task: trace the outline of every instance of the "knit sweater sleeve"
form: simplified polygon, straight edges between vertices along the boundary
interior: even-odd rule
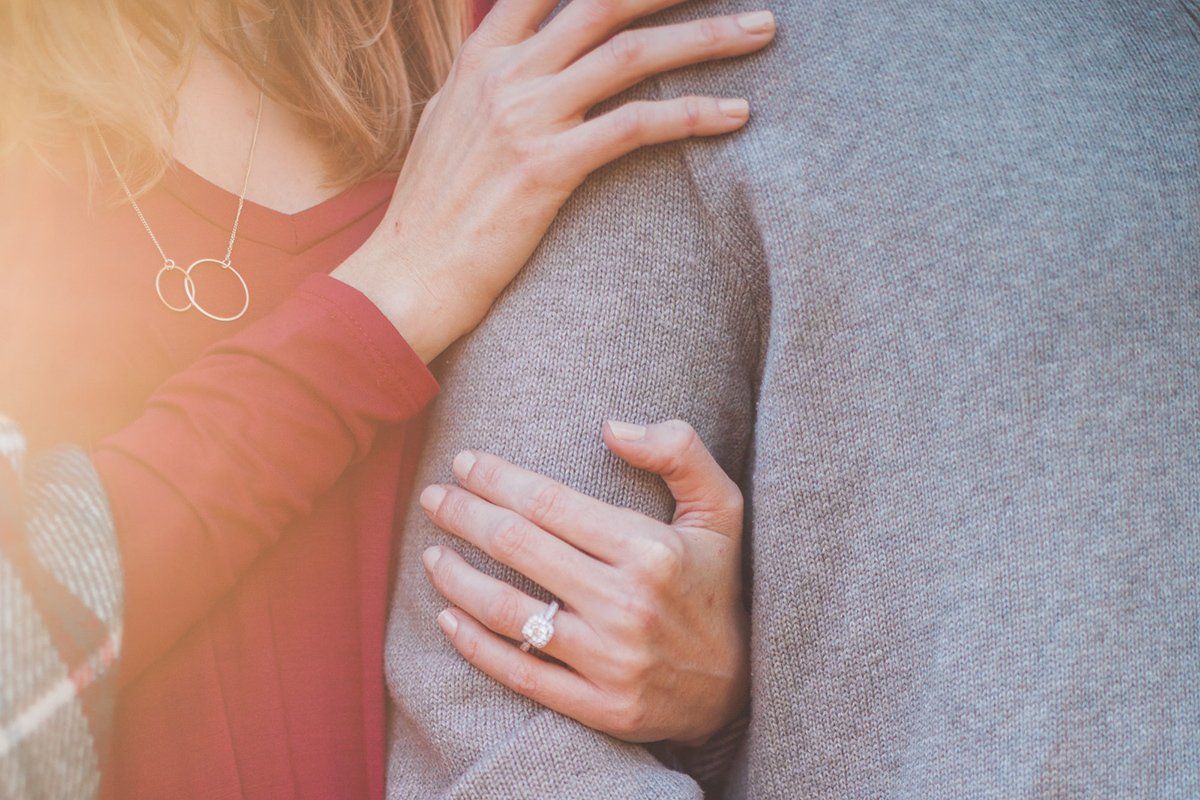
[[[679,147],[638,154],[595,177],[569,203],[533,260],[476,333],[447,356],[440,371],[444,399],[433,413],[417,487],[450,479],[449,466],[459,448],[490,451],[603,500],[666,520],[672,515],[672,499],[660,480],[629,468],[606,451],[599,434],[604,420],[656,421],[679,417],[692,423],[729,473],[740,477],[752,426],[760,333],[755,295],[729,243],[715,233],[724,223],[712,217],[697,196]],[[418,509],[408,510],[385,653],[392,704],[388,786],[392,797],[502,798],[695,798],[703,789],[683,770],[704,764],[692,759],[656,758],[652,749],[616,741],[508,691],[464,662],[442,636],[433,620],[446,603],[430,586],[420,562],[421,552],[433,543],[455,548],[477,567],[545,600],[542,590],[433,527]]]

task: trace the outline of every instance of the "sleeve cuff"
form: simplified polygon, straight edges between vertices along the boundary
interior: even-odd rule
[[[304,374],[321,394],[334,399],[358,388],[360,402],[363,394],[372,394],[395,401],[398,407],[380,415],[397,422],[419,414],[436,396],[440,388],[432,373],[393,325],[367,297],[349,285],[324,273],[308,277],[276,311],[233,338],[228,344],[235,349],[247,349],[260,355],[265,353],[295,374]]]

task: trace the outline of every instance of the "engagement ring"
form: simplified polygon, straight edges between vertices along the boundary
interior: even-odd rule
[[[554,634],[553,618],[561,606],[557,601],[552,601],[544,613],[531,615],[523,625],[522,634],[524,641],[520,648],[524,652],[529,652],[532,646],[543,650],[550,642]]]

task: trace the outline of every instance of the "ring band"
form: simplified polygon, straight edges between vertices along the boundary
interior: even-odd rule
[[[521,651],[528,652],[534,647],[544,649],[552,639],[555,631],[552,620],[561,607],[557,601],[552,601],[544,612],[532,615],[526,620],[521,631],[524,642],[520,647]]]

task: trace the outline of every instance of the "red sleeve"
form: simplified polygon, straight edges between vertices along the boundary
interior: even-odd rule
[[[471,0],[472,20],[472,29],[477,28],[483,19],[489,12],[494,4],[494,0]]]
[[[141,418],[100,444],[93,458],[110,497],[127,581],[122,680],[131,679],[171,645],[221,597],[262,550],[277,540],[286,524],[311,511],[317,498],[330,489],[349,466],[369,451],[380,426],[399,423],[418,414],[437,392],[435,379],[395,329],[365,296],[334,278],[322,275],[309,278],[278,310],[215,347],[156,391]]]

